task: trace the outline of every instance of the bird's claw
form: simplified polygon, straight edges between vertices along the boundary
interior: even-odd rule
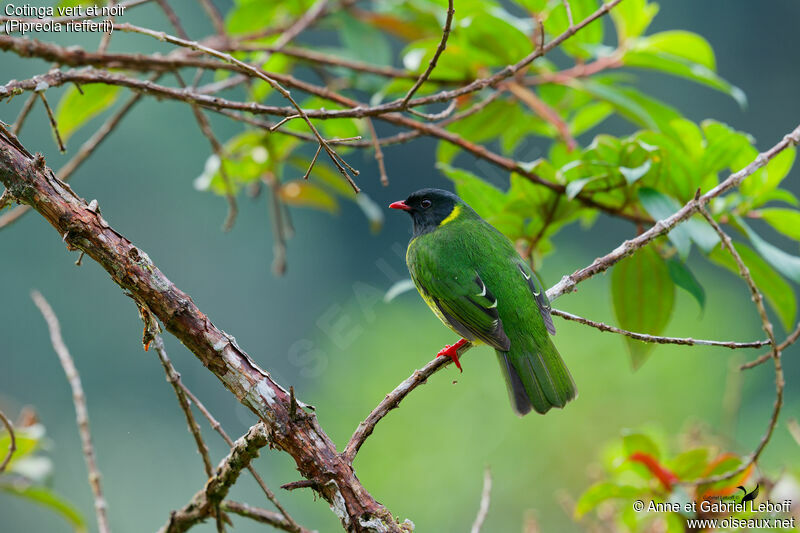
[[[455,364],[459,371],[464,372],[459,361],[458,351],[462,346],[468,342],[468,341],[464,339],[460,339],[456,344],[452,345],[447,345],[441,350],[437,353],[437,357],[445,356],[451,359]]]

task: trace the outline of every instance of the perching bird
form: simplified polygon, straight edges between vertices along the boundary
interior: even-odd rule
[[[420,294],[440,320],[463,338],[454,345],[445,348],[438,354],[450,357],[461,370],[457,350],[468,341],[488,344],[495,349],[507,384],[512,405],[517,414],[524,415],[532,409],[544,414],[552,407],[563,407],[577,395],[574,381],[549,336],[555,332],[550,313],[550,305],[541,283],[529,266],[519,255],[509,239],[484,220],[455,194],[440,189],[422,189],[410,195],[406,200],[392,203],[389,208],[404,210],[413,218],[413,234],[407,250],[406,261],[413,280]]]

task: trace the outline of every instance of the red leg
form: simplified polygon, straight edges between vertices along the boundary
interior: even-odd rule
[[[462,372],[464,372],[460,364],[458,357],[458,350],[470,341],[462,338],[453,345],[447,345],[441,350],[437,353],[437,357],[444,356],[448,357],[453,360],[458,369]]]

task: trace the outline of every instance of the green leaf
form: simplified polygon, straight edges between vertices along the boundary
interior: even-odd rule
[[[494,214],[501,211],[506,200],[504,193],[479,177],[465,170],[451,167],[440,162],[437,166],[455,185],[456,193],[482,217],[488,219]]]
[[[618,34],[618,41],[622,43],[629,39],[642,35],[647,28],[659,9],[658,4],[652,3],[648,3],[647,0],[628,0],[616,6],[610,13]]]
[[[666,53],[704,66],[712,71],[716,70],[715,56],[711,45],[701,36],[691,32],[679,30],[673,30],[656,33],[639,39],[635,42],[634,49]]]
[[[791,286],[779,276],[771,266],[755,252],[744,243],[733,243],[735,248],[748,268],[754,281],[780,319],[782,324],[787,331],[792,329],[796,312],[796,303]],[[716,247],[709,255],[709,259],[731,271],[738,276],[738,268],[731,255],[720,247]]]
[[[613,269],[611,282],[612,298],[616,318],[620,327],[632,331],[656,335],[662,334],[670,319],[674,302],[674,283],[669,275],[668,268],[654,247],[649,246],[639,250],[631,256],[620,261]],[[634,368],[639,368],[655,345],[647,343],[625,337],[631,355]]]
[[[390,44],[384,32],[353,17],[343,10],[336,10],[334,16],[335,24],[338,29],[338,34],[342,44],[352,56],[364,62],[376,65],[391,65],[393,56]]]
[[[723,169],[731,168],[738,154],[749,147],[752,140],[748,135],[736,131],[725,124],[715,121],[707,120],[702,122],[702,128],[706,138],[706,147],[700,159],[700,175],[715,174]]]
[[[74,506],[52,491],[48,488],[41,486],[33,486],[20,483],[12,483],[10,484],[0,483],[0,490],[7,492],[36,503],[44,507],[49,508],[59,514],[71,524],[75,532],[83,533],[87,531],[87,526],[81,514]]]
[[[595,102],[584,106],[578,109],[569,122],[569,129],[573,136],[576,137],[590,130],[602,122],[613,113],[613,108],[609,103],[603,102]]]
[[[105,85],[99,84],[88,84],[82,87],[82,95],[75,86],[69,86],[60,100],[55,115],[59,130],[64,142],[83,125],[91,119],[110,107],[115,101],[119,91],[119,86]]]
[[[650,170],[652,161],[648,159],[643,164],[633,168],[624,167],[624,166],[619,167],[619,171],[621,172],[629,186],[632,185],[644,176]]]
[[[720,77],[712,70],[705,66],[687,60],[683,58],[662,52],[629,50],[623,57],[623,62],[626,66],[656,70],[695,81],[730,95],[743,109],[747,107],[747,100],[743,91]]]
[[[623,436],[623,446],[627,457],[637,452],[645,453],[653,457],[657,460],[660,458],[660,450],[654,441],[648,436],[642,433],[634,432],[629,432]]]
[[[651,188],[643,187],[638,190],[638,196],[640,201],[647,212],[655,220],[661,220],[670,216],[680,209],[681,206],[673,199]],[[683,224],[679,224],[666,235],[676,248],[682,260],[687,259],[691,249],[691,236],[687,227]]]
[[[630,120],[636,124],[651,129],[658,129],[656,122],[646,109],[635,100],[618,88],[591,80],[572,80],[569,85],[579,90],[583,90],[595,97],[605,101],[613,105],[620,115]]]
[[[688,267],[683,261],[672,258],[667,261],[670,276],[677,286],[683,289],[693,296],[700,306],[702,312],[705,306],[706,298],[705,292],[702,286]]]
[[[758,234],[754,231],[739,217],[735,215],[735,221],[743,229],[747,236],[761,256],[782,274],[796,283],[800,284],[800,258],[787,253],[761,238]]]
[[[682,453],[673,459],[669,464],[671,470],[680,480],[689,480],[699,478],[705,470],[709,461],[709,448],[696,448]]]
[[[281,201],[288,205],[312,208],[333,213],[337,213],[339,209],[338,201],[326,190],[306,180],[292,180],[280,186],[279,194]]]
[[[795,240],[800,240],[800,213],[796,210],[784,208],[765,208],[758,212],[761,218],[767,222],[777,231]]]
[[[567,198],[571,200],[575,198],[589,182],[596,180],[605,176],[591,176],[593,177],[582,178],[574,180],[568,183],[565,190]]]
[[[796,150],[793,146],[785,149],[770,160],[766,166],[750,176],[742,182],[740,189],[742,193],[747,196],[758,197],[778,187],[782,181],[791,169],[795,160]],[[749,158],[748,162],[752,160],[754,158]]]
[[[629,503],[637,496],[641,493],[642,489],[629,485],[621,485],[610,482],[601,482],[592,486],[581,495],[575,506],[575,514],[578,519],[602,503],[611,499],[621,499]]]
[[[592,55],[590,50],[603,42],[603,24],[602,20],[591,23],[579,32],[572,38],[564,42],[560,48],[568,54],[577,57],[588,58]],[[553,36],[563,34],[569,27],[569,21],[563,2],[558,2],[544,22],[545,31]],[[569,0],[570,8],[574,24],[584,20],[599,8],[597,0]]]

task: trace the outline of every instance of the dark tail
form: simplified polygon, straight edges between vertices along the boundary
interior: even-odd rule
[[[532,408],[542,415],[554,407],[561,408],[577,396],[577,389],[568,369],[553,344],[548,337],[544,350],[532,343],[530,347],[520,349],[512,345],[512,350],[508,352],[496,351],[506,381],[512,406],[517,414],[521,416],[528,413]]]

